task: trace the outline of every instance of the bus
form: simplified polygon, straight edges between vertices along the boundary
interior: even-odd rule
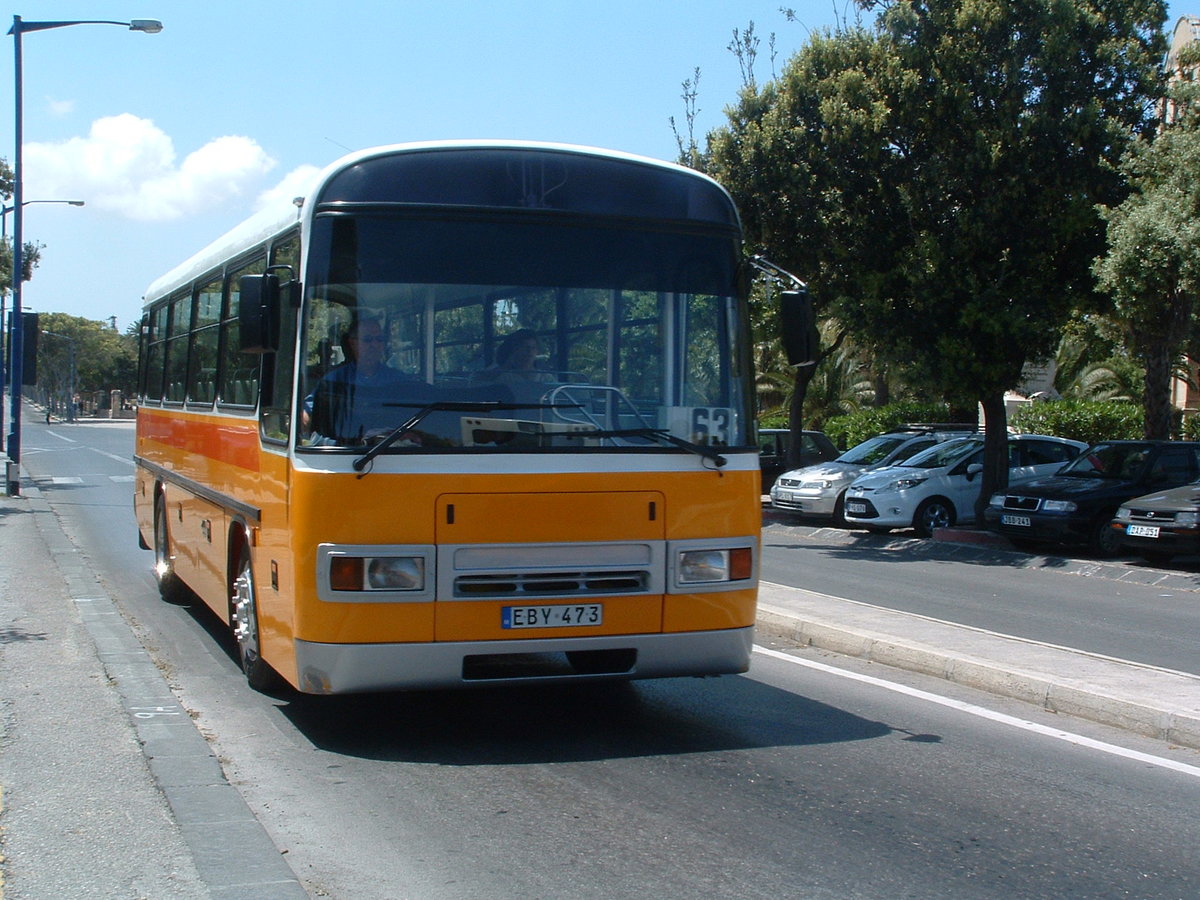
[[[725,190],[703,174],[664,162],[593,148],[526,142],[443,142],[393,145],[349,154],[320,172],[303,195],[257,214],[149,286],[141,326],[135,462],[135,509],[140,545],[154,553],[154,573],[164,599],[197,596],[231,627],[244,674],[253,688],[317,694],[542,682],[718,675],[747,671],[755,623],[761,506],[748,314],[748,274],[737,211]],[[514,336],[522,345],[520,371],[502,365]]]

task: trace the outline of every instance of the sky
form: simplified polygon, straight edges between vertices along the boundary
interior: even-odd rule
[[[384,144],[441,139],[519,139],[584,144],[674,161],[678,152],[670,118],[686,137],[682,83],[699,71],[695,137],[720,126],[743,81],[737,58],[728,49],[734,31],[752,24],[760,41],[755,76],[765,81],[812,33],[857,14],[850,0],[340,0],[114,0],[75,2],[40,1],[10,12],[26,21],[161,19],[164,30],[153,36],[110,25],[81,25],[23,34],[24,200],[84,200],[84,207],[39,202],[25,206],[24,238],[44,245],[41,265],[23,288],[22,303],[29,309],[115,322],[121,332],[139,318],[144,291],[152,281],[252,214],[276,191],[292,196],[291,184],[349,152]],[[13,43],[10,37],[0,65],[0,157],[13,161]],[[1200,0],[1171,3],[1168,30],[1179,15],[1200,11]]]

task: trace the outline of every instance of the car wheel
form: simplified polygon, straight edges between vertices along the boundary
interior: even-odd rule
[[[261,658],[255,587],[248,547],[243,544],[239,554],[239,560],[231,592],[232,622],[238,647],[238,656],[248,684],[256,691],[269,692],[280,689],[286,682]]]
[[[1089,552],[1096,556],[1110,558],[1118,555],[1121,547],[1120,532],[1110,526],[1111,514],[1099,518],[1093,525],[1088,545]]]
[[[156,498],[154,512],[154,573],[160,596],[164,601],[175,604],[186,602],[186,588],[175,572],[173,560],[165,497],[160,493]]]
[[[848,524],[845,518],[844,511],[845,492],[844,491],[836,498],[833,514],[833,524],[838,527],[847,527]]]
[[[926,538],[931,537],[935,529],[949,527],[954,524],[954,511],[949,502],[941,498],[930,498],[921,503],[916,512],[913,522],[913,527],[919,537]]]

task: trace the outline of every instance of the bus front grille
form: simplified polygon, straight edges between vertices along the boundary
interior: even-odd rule
[[[540,595],[573,596],[645,593],[651,576],[646,571],[627,571],[621,572],[603,571],[591,572],[580,572],[496,574],[462,576],[455,580],[455,595],[477,597]]]
[[[665,548],[661,542],[562,544],[461,545],[441,548],[438,557],[438,598],[470,600],[554,597],[572,597],[655,594],[665,592]]]

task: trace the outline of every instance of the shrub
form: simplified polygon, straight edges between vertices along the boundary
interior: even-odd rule
[[[1144,433],[1143,426],[1144,419],[1142,407],[1138,404],[1130,402],[1059,400],[1033,403],[1018,410],[1010,417],[1009,425],[1020,432],[1044,434],[1084,441],[1090,444],[1102,440],[1141,439]]]
[[[875,435],[892,430],[903,424],[923,422],[947,422],[950,415],[949,405],[943,403],[902,402],[879,407],[861,409],[847,415],[834,417],[826,421],[823,430],[838,448],[847,449]]]

